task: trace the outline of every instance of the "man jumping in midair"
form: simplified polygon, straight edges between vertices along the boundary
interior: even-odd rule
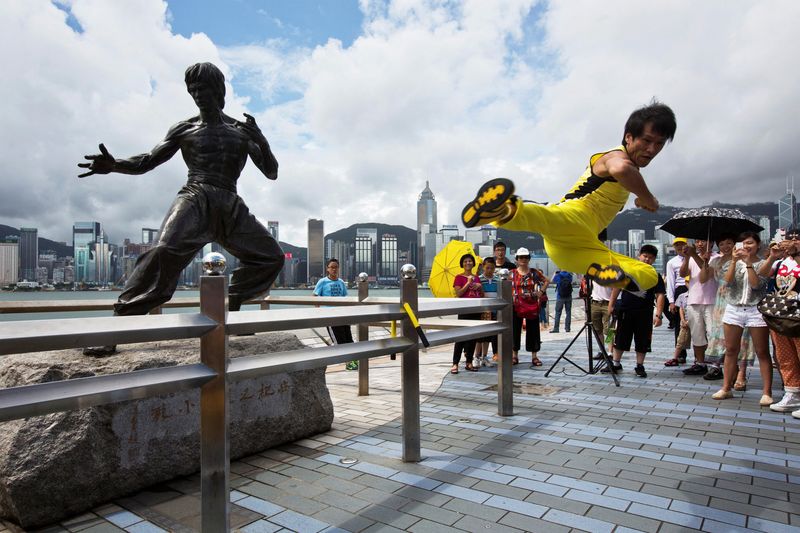
[[[656,101],[633,112],[626,122],[622,145],[607,151],[592,155],[587,168],[578,181],[558,203],[546,205],[525,202],[514,194],[514,184],[506,178],[491,179],[479,189],[475,199],[465,206],[462,212],[462,221],[467,228],[490,223],[510,230],[536,232],[542,234],[546,252],[560,269],[575,272],[584,272],[598,284],[633,291],[643,291],[655,286],[658,276],[653,267],[636,259],[613,252],[598,239],[598,235],[608,226],[627,201],[631,192],[636,196],[635,205],[651,212],[657,211],[659,203],[647,186],[639,169],[647,166],[674,136],[676,128],[674,112],[667,106]]]

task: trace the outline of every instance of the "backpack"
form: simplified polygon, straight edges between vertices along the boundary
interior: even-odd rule
[[[557,287],[557,295],[562,298],[566,298],[571,297],[573,288],[572,287],[572,281],[570,276],[560,276]]]

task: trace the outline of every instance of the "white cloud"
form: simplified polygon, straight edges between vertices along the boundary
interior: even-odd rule
[[[242,93],[255,93],[270,106],[255,115],[280,161],[280,179],[270,183],[249,163],[239,181],[240,193],[259,219],[281,221],[281,239],[304,246],[307,218],[324,218],[327,232],[364,220],[415,225],[415,201],[428,178],[439,203],[441,223],[456,223],[460,209],[483,180],[502,174],[514,179],[522,196],[539,201],[557,201],[582,171],[590,154],[618,143],[629,111],[656,96],[674,108],[678,118],[677,138],[644,173],[662,204],[701,205],[716,200],[747,202],[774,199],[782,193],[786,178],[799,166],[794,110],[800,107],[800,58],[793,52],[794,22],[800,19],[800,4],[793,1],[664,1],[643,3],[575,1],[536,5],[533,0],[480,1],[398,0],[390,3],[362,0],[363,34],[347,47],[335,39],[310,50],[282,40],[220,48],[202,33],[186,38],[172,33],[165,3],[157,0],[122,2],[75,0],[67,4],[84,31],[76,34],[66,23],[66,13],[45,0],[0,3],[0,56],[8,74],[0,88],[4,132],[0,148],[4,163],[0,180],[1,224],[39,226],[41,235],[66,240],[74,220],[100,220],[115,240],[137,236],[139,227],[158,225],[186,175],[180,157],[145,176],[108,175],[78,180],[76,163],[101,141],[118,157],[150,150],[172,124],[197,112],[183,85],[183,69],[198,60],[217,63],[229,79],[226,113],[238,117],[254,105]]]

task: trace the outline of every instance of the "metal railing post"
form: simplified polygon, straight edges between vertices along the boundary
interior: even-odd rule
[[[228,427],[229,412],[227,374],[227,337],[225,333],[225,326],[227,315],[227,275],[201,276],[200,287],[201,313],[219,323],[215,329],[201,337],[201,362],[216,372],[217,376],[202,386],[200,397],[201,435],[201,499],[202,503],[201,528],[204,533],[229,531],[229,516],[230,512],[229,495],[230,471],[230,457]]]
[[[420,391],[418,334],[409,317],[405,316],[402,321],[402,331],[404,337],[413,342],[413,346],[402,354],[401,369],[402,422],[402,458],[404,462],[417,462],[421,460],[420,415]],[[416,277],[416,268],[412,265],[404,265],[401,270],[402,274],[401,285],[401,304],[408,303],[415,314],[418,309],[418,289]]]
[[[505,332],[500,334],[498,340],[498,346],[500,353],[498,360],[498,415],[503,416],[513,416],[513,378],[512,355],[513,346],[512,342],[513,328],[512,324],[513,314],[512,286],[506,272],[505,277],[501,274],[499,296],[509,305],[498,312],[497,319],[507,328]]]
[[[262,296],[262,300],[260,303],[260,309],[263,310],[269,310],[270,308],[270,302],[265,300],[270,294],[270,290],[268,289]]]
[[[358,396],[365,396],[369,395],[369,358],[359,359],[358,370]],[[369,296],[369,288],[367,274],[359,274],[358,289],[358,301],[362,302]],[[357,328],[358,330],[358,342],[369,341],[369,328],[368,324],[359,324]]]

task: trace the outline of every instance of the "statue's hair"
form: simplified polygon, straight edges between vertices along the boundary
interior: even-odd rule
[[[202,82],[207,83],[214,91],[217,98],[220,109],[224,109],[224,100],[226,91],[225,86],[225,79],[223,73],[213,64],[208,61],[203,63],[197,63],[187,68],[185,72],[185,80],[187,87],[193,82]]]

